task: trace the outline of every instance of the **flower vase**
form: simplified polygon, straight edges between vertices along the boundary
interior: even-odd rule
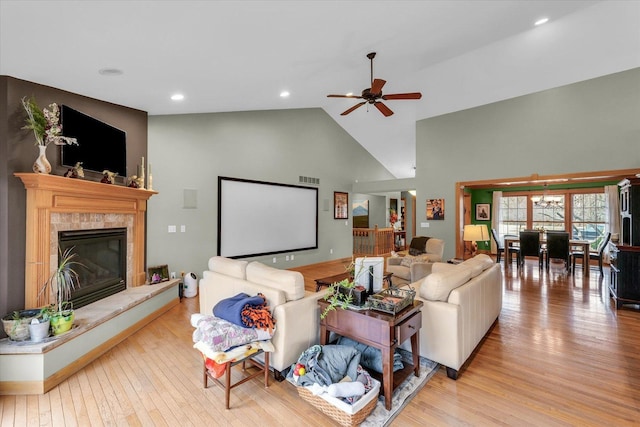
[[[39,150],[39,154],[36,160],[33,165],[33,171],[36,173],[49,174],[51,171],[51,165],[46,157],[46,151],[47,145],[38,145]]]

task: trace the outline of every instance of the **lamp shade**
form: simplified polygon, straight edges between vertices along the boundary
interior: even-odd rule
[[[464,241],[471,241],[475,242],[480,241],[489,241],[489,235],[487,227],[484,225],[476,225],[470,224],[470,225],[464,225],[463,238]]]

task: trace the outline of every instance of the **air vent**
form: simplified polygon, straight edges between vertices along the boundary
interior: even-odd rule
[[[299,182],[301,183],[308,184],[319,185],[320,183],[320,179],[318,178],[311,177],[299,176]]]

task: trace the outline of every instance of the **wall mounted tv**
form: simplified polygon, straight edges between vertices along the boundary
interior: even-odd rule
[[[318,188],[223,177],[218,177],[218,255],[233,258],[238,258],[312,249],[318,249]]]
[[[64,136],[77,138],[79,145],[63,145],[61,151],[61,162],[63,166],[72,167],[78,162],[82,162],[83,169],[100,173],[107,169],[123,177],[127,177],[126,160],[126,132],[62,104],[61,111],[61,122]]]

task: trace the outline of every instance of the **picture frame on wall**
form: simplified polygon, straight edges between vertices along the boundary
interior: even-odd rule
[[[476,208],[475,217],[476,221],[490,221],[491,219],[491,213],[490,204],[486,203],[478,203],[480,204],[476,204]]]
[[[348,193],[344,192],[340,192],[334,191],[334,219],[348,219],[349,204],[348,203]]]
[[[147,279],[150,284],[154,284],[170,280],[169,279],[169,274],[168,265],[160,265],[158,266],[150,267],[147,269],[148,273]]]
[[[352,205],[353,224],[353,228],[369,228],[369,199],[365,200],[355,200]]]
[[[445,211],[444,210],[444,199],[427,199],[426,204],[426,216],[427,220],[444,220]]]

